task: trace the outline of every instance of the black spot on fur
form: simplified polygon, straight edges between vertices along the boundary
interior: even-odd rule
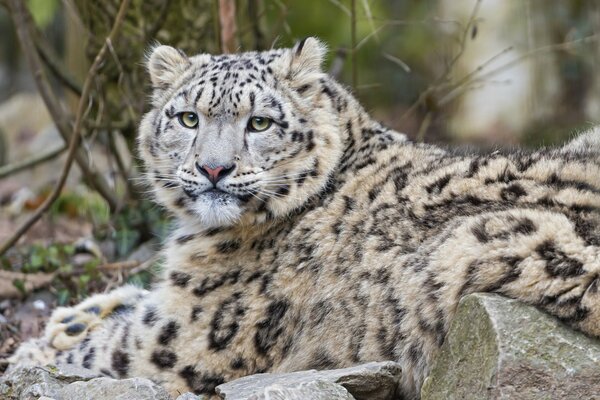
[[[223,376],[217,374],[203,373],[198,373],[193,365],[188,365],[181,370],[179,374],[186,382],[191,391],[197,394],[213,394],[216,387],[225,382]]]
[[[246,367],[246,362],[241,356],[237,356],[237,357],[233,359],[230,365],[231,368],[235,370],[239,370],[247,368]]]
[[[285,300],[277,300],[271,302],[267,308],[265,318],[256,324],[255,345],[258,352],[264,355],[272,348],[283,331],[283,326],[282,321],[289,308],[289,303]]]
[[[142,322],[146,325],[151,327],[154,326],[158,319],[156,308],[152,306],[147,306],[144,314],[142,318]]]
[[[290,186],[286,184],[282,185],[277,189],[277,194],[281,196],[284,196],[290,193]]]
[[[475,236],[480,243],[485,243],[489,242],[491,238],[490,237],[487,232],[485,226],[485,222],[486,224],[487,220],[485,220],[473,226],[472,231],[473,235]]]
[[[183,288],[185,288],[188,284],[191,279],[191,275],[190,274],[178,271],[172,271],[170,274],[170,278],[174,285]]]
[[[197,305],[192,308],[191,317],[190,315],[191,322],[196,322],[199,316],[203,311],[203,307],[198,305]]]
[[[127,304],[120,304],[112,310],[111,314],[111,317],[115,316],[124,315],[129,313],[133,311],[135,307],[133,305]]]
[[[583,265],[579,260],[569,257],[562,251],[556,248],[555,243],[549,240],[542,243],[536,249],[537,253],[546,261],[545,271],[552,277],[559,277],[566,278],[579,276],[585,273]]]
[[[211,322],[211,329],[208,336],[209,342],[209,348],[215,350],[220,351],[227,347],[227,346],[235,336],[239,329],[239,321],[245,313],[245,308],[240,301],[240,294],[236,292],[233,296],[222,302],[215,313]]]
[[[444,188],[448,185],[451,179],[451,175],[445,175],[426,187],[426,190],[428,194],[437,194],[441,193]]]
[[[173,368],[177,360],[177,356],[174,352],[167,350],[163,349],[161,350],[155,350],[152,354],[150,361],[154,364],[160,369]]]
[[[121,350],[116,350],[112,353],[111,362],[111,366],[113,370],[115,370],[120,378],[123,378],[127,376],[129,369],[130,359],[128,353]]]
[[[537,231],[537,227],[533,221],[528,218],[523,218],[514,226],[513,231],[514,233],[518,234],[529,235]]]
[[[225,284],[234,284],[239,280],[240,270],[233,270],[215,278],[206,277],[200,284],[193,289],[192,293],[197,296],[201,297],[210,292],[220,287]]]
[[[514,183],[503,189],[500,194],[502,199],[509,201],[514,201],[523,196],[527,195],[526,191],[519,183]]]
[[[184,244],[194,239],[195,238],[195,234],[187,234],[189,235],[184,235],[177,238],[176,241],[177,244]]]
[[[91,347],[83,358],[82,366],[87,369],[91,369],[95,358],[95,347]]]
[[[177,337],[180,327],[180,326],[175,320],[171,320],[163,326],[157,339],[157,342],[162,345],[168,345],[171,341]]]
[[[238,250],[241,246],[241,244],[239,240],[228,240],[223,242],[222,242],[217,245],[217,251],[221,253],[226,254],[232,253]]]

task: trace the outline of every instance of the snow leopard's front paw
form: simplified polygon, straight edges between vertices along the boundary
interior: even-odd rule
[[[74,307],[62,307],[55,310],[49,320],[45,331],[44,340],[57,350],[66,350],[72,348],[83,340],[91,330],[102,324],[103,319],[113,316],[120,315],[133,310],[140,299],[144,297],[147,291],[133,286],[125,286],[105,294],[94,295]]]

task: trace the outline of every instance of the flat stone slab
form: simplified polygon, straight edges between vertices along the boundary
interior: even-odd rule
[[[287,373],[270,373],[251,375],[220,385],[216,389],[221,398],[228,400],[254,400],[284,398],[288,397],[272,397],[273,392],[280,396],[286,393],[290,396],[300,396],[289,398],[308,399],[321,399],[318,388],[326,388],[333,391],[337,390],[337,397],[322,397],[335,399],[378,400],[391,400],[395,398],[401,373],[399,364],[392,362],[374,362],[348,368],[322,371],[312,370]],[[340,388],[346,390],[346,393],[339,391]]]
[[[17,368],[4,375],[0,381],[0,398],[4,400],[36,400],[42,398],[60,400],[104,400],[108,399],[121,400],[172,400],[166,390],[148,379],[143,378],[115,379],[95,376],[84,369],[47,367],[28,367],[26,368]]]
[[[462,299],[440,354],[422,388],[422,400],[471,399],[519,399],[523,400],[558,399],[571,399],[575,400],[600,399],[600,342],[568,327],[555,318],[533,307],[511,299],[491,294],[473,294]]]

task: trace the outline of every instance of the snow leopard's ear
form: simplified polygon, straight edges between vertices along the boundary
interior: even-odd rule
[[[325,57],[327,50],[326,45],[316,38],[312,37],[308,37],[297,42],[291,49],[287,49],[278,60],[275,61],[274,69],[285,79],[296,83],[309,81],[314,79],[318,79],[322,73],[321,65]]]
[[[161,45],[153,48],[147,57],[147,68],[149,72],[152,84],[155,89],[164,89],[171,85],[191,64],[190,60],[183,51],[169,46]]]
[[[297,42],[291,51],[292,55],[290,68],[292,71],[309,73],[314,72],[321,72],[321,67],[327,51],[327,46],[317,38],[313,37],[307,37]]]

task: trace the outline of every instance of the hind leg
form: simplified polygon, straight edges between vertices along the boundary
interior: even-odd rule
[[[49,320],[42,338],[31,340],[22,344],[17,351],[9,360],[11,364],[22,365],[43,365],[55,363],[57,356],[63,351],[73,348],[83,341],[94,329],[100,326],[105,318],[117,315],[130,309],[146,295],[148,291],[132,286],[125,286],[104,294],[94,295],[74,307],[60,307],[55,310]]]

